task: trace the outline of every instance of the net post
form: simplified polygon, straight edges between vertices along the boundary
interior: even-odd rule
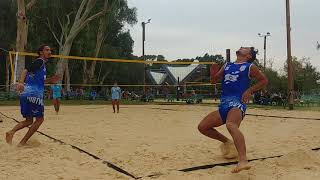
[[[230,49],[226,49],[226,61],[229,62],[230,62]]]

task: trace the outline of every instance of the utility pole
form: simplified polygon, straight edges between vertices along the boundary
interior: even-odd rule
[[[142,22],[142,56],[144,61],[146,61],[145,54],[145,43],[144,45],[145,39],[145,27],[147,23],[148,25],[151,21],[151,19],[147,19],[149,20],[146,22]],[[146,94],[146,71],[147,69],[146,70],[147,67],[145,62],[144,64],[144,86],[143,91],[145,96]]]
[[[268,32],[265,34],[258,33],[259,37],[263,37],[264,39],[264,63],[263,68],[264,66],[264,72],[266,69],[266,57],[267,43],[267,37],[272,35],[269,33],[271,32]]]
[[[290,6],[290,0],[286,0],[286,20],[287,38],[287,55],[288,73],[288,98],[289,110],[293,110],[294,102],[294,85],[293,80],[294,82],[293,73],[292,57],[291,46],[291,31]]]

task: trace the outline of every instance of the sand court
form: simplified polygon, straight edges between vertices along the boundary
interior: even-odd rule
[[[250,116],[246,116],[241,128],[245,136],[249,159],[277,156],[281,157],[262,160],[252,161],[253,168],[236,175],[230,173],[234,165],[216,167],[194,171],[184,172],[178,170],[206,165],[236,161],[236,159],[226,160],[221,156],[219,148],[220,143],[205,137],[198,132],[197,125],[206,114],[218,108],[214,106],[186,105],[125,105],[121,107],[119,114],[113,114],[111,106],[91,105],[89,106],[62,106],[60,114],[56,115],[51,105],[46,107],[44,124],[38,130],[44,133],[64,142],[69,145],[63,145],[37,133],[31,139],[27,147],[21,148],[10,147],[6,145],[3,138],[0,140],[1,158],[0,179],[21,179],[21,168],[24,174],[22,178],[45,179],[132,179],[132,178],[116,171],[108,166],[84,153],[72,148],[70,145],[76,146],[125,170],[137,178],[146,179],[279,179],[320,179],[320,152],[310,150],[320,147],[320,121],[314,120]],[[316,118],[320,118],[320,112],[310,111],[296,111],[290,112],[282,109],[274,110],[253,109],[249,108],[248,113],[268,116]],[[0,112],[15,119],[22,120],[18,107],[9,107],[1,106]],[[0,131],[3,135],[16,123],[12,120],[1,116],[3,121],[0,125]],[[13,138],[16,145],[27,130],[22,130]],[[217,129],[230,137],[224,125]]]

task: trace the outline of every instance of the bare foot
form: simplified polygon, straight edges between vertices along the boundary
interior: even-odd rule
[[[10,145],[12,145],[12,141],[14,134],[15,133],[10,132],[6,132],[6,142]]]
[[[248,161],[242,161],[244,162],[239,162],[237,166],[235,167],[237,168],[235,168],[230,172],[234,173],[238,173],[243,170],[249,170],[251,167]]]

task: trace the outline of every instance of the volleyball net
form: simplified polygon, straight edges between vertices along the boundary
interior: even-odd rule
[[[141,97],[153,99],[163,98],[183,99],[190,97],[195,94],[204,98],[212,98],[218,95],[219,83],[216,87],[210,84],[210,66],[216,62],[201,62],[197,61],[189,62],[174,61],[170,62],[166,61],[157,61],[129,59],[119,59],[99,58],[74,56],[52,55],[46,65],[47,73],[47,77],[54,75],[59,75],[61,79],[58,84],[62,85],[66,96],[71,98],[81,96],[85,96],[85,94],[96,94],[96,96],[106,99],[110,97],[110,90],[115,81],[122,90],[123,98],[132,99],[141,99]],[[33,60],[39,56],[35,53],[17,52],[9,52],[11,84],[15,84],[19,79],[20,73],[17,67],[19,59],[25,59],[26,66],[30,65]],[[50,89],[50,84],[46,84],[46,89]]]

